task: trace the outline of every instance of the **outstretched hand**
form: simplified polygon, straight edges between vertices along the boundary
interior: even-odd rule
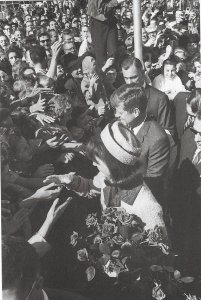
[[[58,198],[54,200],[54,201],[51,207],[48,212],[46,220],[51,223],[55,223],[60,216],[62,215],[66,208],[68,206],[72,199],[72,197],[69,197],[64,203],[58,206],[57,207],[59,200]]]
[[[70,172],[70,173],[62,175],[53,175],[49,176],[43,181],[44,183],[59,184],[64,184],[68,185],[71,184],[74,178],[75,174],[74,172]]]

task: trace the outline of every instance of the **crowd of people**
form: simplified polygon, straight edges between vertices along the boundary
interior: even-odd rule
[[[99,214],[107,207],[121,206],[130,214],[135,213],[145,224],[145,229],[152,229],[159,225],[178,257],[176,264],[186,274],[197,275],[201,274],[201,125],[201,75],[199,7],[180,7],[176,0],[172,8],[171,2],[151,0],[142,2],[142,24],[143,62],[135,57],[133,26],[132,1],[126,0],[89,1],[65,0],[56,2],[50,1],[24,3],[11,6],[5,3],[4,19],[0,21],[0,129],[1,151],[1,197],[3,285],[3,299],[84,299],[90,296],[85,289],[80,288],[76,278],[72,275],[71,252],[68,246],[71,233],[77,228],[81,229],[86,215],[92,211]],[[44,289],[40,283],[40,272],[44,277]],[[95,296],[102,300],[100,291]],[[39,273],[39,260],[42,267]]]

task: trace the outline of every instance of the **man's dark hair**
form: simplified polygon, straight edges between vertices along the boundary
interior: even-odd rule
[[[117,89],[114,92],[111,96],[110,100],[112,107],[116,108],[117,107],[122,103],[123,103],[123,109],[131,113],[137,108],[139,109],[141,113],[145,112],[147,105],[147,99],[144,88],[135,84],[136,83],[132,83],[130,84],[125,84],[121,86]]]
[[[142,70],[143,68],[140,60],[133,55],[129,55],[125,57],[121,65],[122,69],[128,70],[126,69],[129,69],[133,64],[138,70]]]
[[[48,38],[50,38],[49,34],[46,30],[45,32],[41,32],[38,36],[38,40],[41,41],[39,39],[43,36],[48,36]]]
[[[32,61],[34,64],[41,63],[45,61],[47,56],[46,57],[46,53],[45,48],[39,45],[35,45],[30,48],[30,57]]]
[[[24,288],[29,287],[29,285],[33,283],[39,270],[39,259],[37,254],[33,246],[32,246],[26,241],[20,238],[15,237],[11,236],[3,236],[2,239],[2,286],[3,290],[9,288],[13,287],[20,282],[21,282],[20,286]]]

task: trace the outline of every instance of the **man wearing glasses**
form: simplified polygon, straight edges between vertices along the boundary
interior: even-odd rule
[[[44,47],[46,51],[47,57],[50,57],[51,53],[51,42],[49,34],[46,32],[40,34],[38,40],[39,38],[39,44]]]

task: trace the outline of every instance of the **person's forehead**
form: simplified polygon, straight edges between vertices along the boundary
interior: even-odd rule
[[[201,132],[201,120],[199,120],[196,116],[193,127],[196,131]]]
[[[39,38],[41,42],[41,40],[44,40],[49,39],[49,36],[47,35],[43,35]]]

